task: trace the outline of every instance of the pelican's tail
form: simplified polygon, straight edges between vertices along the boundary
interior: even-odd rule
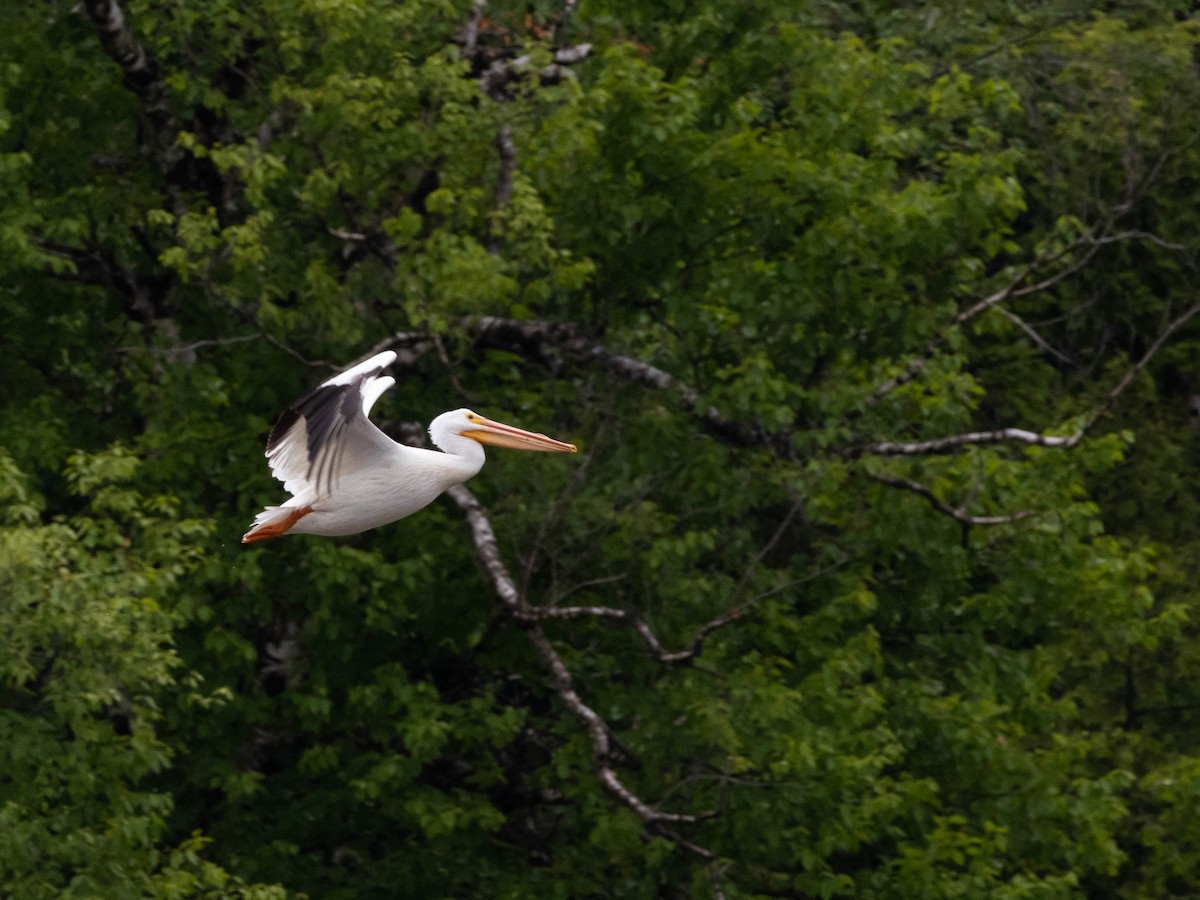
[[[312,507],[307,505],[302,507],[288,506],[269,506],[257,515],[251,528],[242,538],[242,543],[247,543],[278,538],[287,533],[299,520],[312,511]]]

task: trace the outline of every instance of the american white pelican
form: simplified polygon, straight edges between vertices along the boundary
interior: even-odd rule
[[[397,358],[394,351],[385,351],[331,378],[285,410],[269,436],[266,453],[271,470],[293,497],[280,506],[269,506],[256,516],[253,526],[242,538],[243,543],[272,539],[291,533],[337,536],[357,533],[404,518],[429,504],[448,487],[464,482],[479,472],[485,462],[484,444],[533,451],[576,452],[576,446],[487,419],[465,408],[447,412],[434,419],[429,428],[432,441],[443,453],[393,442],[367,418],[374,403],[396,380],[379,374]]]

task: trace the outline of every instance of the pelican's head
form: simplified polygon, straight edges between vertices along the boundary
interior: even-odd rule
[[[556,452],[577,452],[575,444],[558,441],[543,434],[531,432],[488,419],[468,409],[460,409],[440,415],[431,425],[430,431],[435,443],[444,446],[438,439],[439,434],[458,435],[471,439],[480,444],[529,451]]]

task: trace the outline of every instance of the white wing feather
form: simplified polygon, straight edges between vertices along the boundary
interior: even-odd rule
[[[285,410],[270,437],[266,454],[272,473],[296,499],[308,503],[329,495],[343,475],[378,463],[379,459],[395,453],[399,446],[379,430],[367,417],[377,398],[395,383],[394,378],[378,374],[397,357],[394,351],[385,351],[329,379]]]

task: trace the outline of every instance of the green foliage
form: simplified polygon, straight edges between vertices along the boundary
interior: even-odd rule
[[[0,513],[0,893],[17,897],[937,897],[1188,896],[1200,889],[1195,816],[1200,661],[1194,636],[1199,432],[1187,422],[1200,356],[1187,325],[1159,344],[1164,327],[1195,302],[1196,24],[1189,5],[1129,4],[1101,16],[1075,0],[1046,4],[714,3],[475,4],[443,1],[182,2],[125,8],[170,108],[156,111],[103,47],[84,9],[39,5],[13,13],[0,61]],[[500,551],[529,602],[636,610],[668,650],[697,649],[684,665],[655,660],[636,630],[586,616],[543,623],[582,700],[608,724],[613,771],[646,804],[700,819],[659,828],[604,787],[588,734],[521,627],[501,612],[452,503],[361,536],[241,546],[237,537],[264,502],[279,502],[260,453],[272,417],[287,402],[397,332],[433,333],[438,345],[404,366],[376,416],[387,425],[463,405],[580,443],[578,460],[494,454],[473,486],[496,529]],[[466,316],[541,319],[676,376],[694,396],[629,380],[599,357],[525,340],[481,348]],[[878,442],[916,442],[1007,427],[1063,437],[1090,428],[1073,449],[980,439],[929,452],[883,452]],[[555,63],[554,51],[588,42],[587,60]]]
[[[6,775],[0,791],[0,884],[13,897],[226,896],[265,898],[283,893],[245,887],[195,854],[205,841],[187,840],[174,850],[163,848],[172,797],[152,782],[170,763],[173,747],[156,732],[164,701],[173,696],[202,698],[180,673],[181,662],[173,648],[170,599],[199,556],[208,524],[179,518],[175,498],[140,493],[136,488],[138,460],[116,445],[102,454],[72,456],[65,474],[72,495],[81,501],[78,511],[42,524],[43,503],[8,456],[0,457],[2,520],[0,531],[0,622],[7,636],[0,664],[5,703],[0,720],[0,763]]]

